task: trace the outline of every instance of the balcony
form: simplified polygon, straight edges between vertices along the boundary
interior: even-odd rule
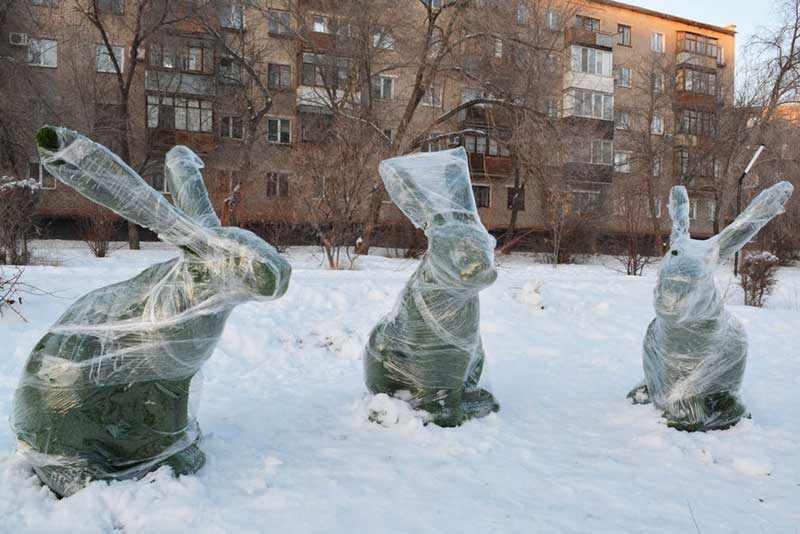
[[[693,65],[709,69],[714,69],[726,66],[724,55],[724,50],[718,43],[717,39],[712,38],[686,32],[678,32],[676,54],[676,64],[680,65],[685,64]]]
[[[512,167],[511,162],[511,158],[506,156],[492,155],[470,152],[468,155],[470,170],[473,173],[489,176],[497,176],[506,177],[510,175]]]
[[[191,74],[175,71],[164,71],[147,69],[145,73],[145,89],[149,91],[154,91],[164,93],[199,96],[215,96],[216,90],[213,75]]]
[[[614,42],[616,35],[611,33],[588,30],[582,27],[570,27],[566,33],[566,38],[568,43],[602,49],[612,51]]]

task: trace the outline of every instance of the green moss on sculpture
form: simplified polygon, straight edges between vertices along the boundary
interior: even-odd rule
[[[72,305],[32,350],[15,398],[12,422],[22,450],[43,482],[59,495],[66,496],[81,488],[85,481],[136,478],[163,465],[170,465],[177,474],[188,474],[202,467],[205,458],[198,447],[201,432],[189,409],[192,378],[211,355],[232,309],[243,301],[281,297],[287,287],[291,268],[272,247],[248,231],[221,227],[210,204],[199,170],[203,163],[186,147],[176,147],[167,154],[166,175],[177,209],[105,148],[69,130],[43,128],[36,133],[43,143],[40,154],[47,170],[82,194],[134,222],[146,226],[183,251],[180,257],[151,267],[129,280],[90,292]],[[49,131],[57,133],[57,149],[49,148],[51,141]]]
[[[491,394],[478,386],[485,358],[479,331],[479,292],[493,283],[497,276],[493,258],[494,240],[480,223],[472,194],[464,149],[411,156],[384,161],[379,170],[393,201],[419,227],[424,228],[428,239],[428,250],[419,267],[406,285],[395,308],[372,331],[364,355],[365,381],[370,392],[410,397],[411,405],[430,413],[434,423],[441,426],[457,426],[467,419],[484,416],[500,408]]]

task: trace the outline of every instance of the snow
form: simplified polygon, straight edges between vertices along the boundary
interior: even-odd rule
[[[198,415],[208,462],[198,474],[174,479],[165,467],[139,481],[93,483],[68,499],[56,500],[15,453],[15,440],[7,425],[0,425],[0,533],[74,532],[79,533],[143,532],[254,533],[451,532],[642,533],[796,533],[800,527],[800,416],[800,361],[797,350],[800,327],[800,268],[781,268],[776,292],[762,309],[741,306],[742,296],[727,265],[718,271],[717,281],[732,313],[744,323],[751,342],[742,395],[754,418],[727,431],[689,434],[667,428],[651,406],[634,406],[624,397],[641,379],[641,341],[652,315],[653,267],[642,277],[627,277],[610,268],[613,260],[553,269],[525,255],[499,258],[499,280],[482,294],[482,332],[489,368],[485,379],[501,404],[501,412],[451,430],[424,424],[424,416],[396,398],[368,395],[362,383],[361,352],[373,324],[391,308],[417,261],[370,256],[358,259],[358,271],[330,271],[321,267],[322,256],[312,249],[291,249],[287,255],[294,269],[288,293],[276,302],[242,305],[232,314],[214,357],[206,364]],[[22,311],[31,322],[23,323],[6,314],[0,321],[0,419],[8,420],[12,395],[30,349],[73,300],[92,289],[129,278],[147,266],[175,255],[170,246],[146,244],[144,251],[117,250],[107,259],[92,258],[83,243],[37,242],[37,253],[53,265],[26,267],[24,281],[49,293],[27,296]]]

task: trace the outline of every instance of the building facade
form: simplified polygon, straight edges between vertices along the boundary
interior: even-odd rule
[[[206,162],[204,176],[214,205],[230,222],[255,227],[290,225],[313,240],[317,204],[334,190],[322,175],[308,170],[310,154],[329,141],[329,130],[360,122],[380,133],[378,156],[464,146],[469,155],[475,197],[484,225],[499,235],[512,226],[518,231],[548,231],[544,181],[567,193],[567,212],[590,215],[590,224],[605,233],[668,232],[667,193],[672,184],[685,183],[690,189],[693,234],[710,235],[715,212],[714,187],[724,171],[712,154],[722,110],[733,105],[735,27],[718,27],[608,0],[587,0],[566,3],[469,1],[455,8],[445,2],[338,2],[319,0],[280,0],[257,3],[177,3],[151,4],[144,12],[135,0],[91,1],[83,12],[67,0],[16,2],[0,18],[0,67],[3,71],[0,129],[9,140],[0,152],[3,174],[30,174],[42,183],[40,216],[56,224],[94,213],[92,204],[54,180],[39,165],[30,138],[41,123],[57,123],[86,132],[117,151],[156,188],[167,195],[161,167],[165,150],[178,143],[192,147]],[[384,197],[377,211],[366,198],[345,215],[356,231],[373,215],[381,228],[404,224],[404,216]],[[626,190],[646,199],[646,221],[632,224]],[[343,167],[330,169],[330,181],[337,174],[357,174]],[[377,184],[376,166],[366,174]]]

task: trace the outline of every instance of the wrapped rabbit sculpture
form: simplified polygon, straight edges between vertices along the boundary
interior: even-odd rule
[[[714,272],[720,261],[731,257],[758,233],[770,220],[784,211],[783,207],[794,189],[788,182],[781,182],[760,193],[736,220],[715,237],[704,241],[691,239],[689,235],[689,201],[686,189],[680,185],[671,190],[669,210],[673,223],[669,250],[660,265],[654,299],[656,317],[649,326],[644,341],[643,362],[645,381],[628,395],[636,403],[652,402],[663,412],[669,426],[686,431],[703,431],[728,428],[748,415],[738,396],[746,363],[747,347],[746,333],[738,320],[726,311],[714,282]]]
[[[472,417],[479,417],[500,409],[493,396],[477,386],[485,363],[479,328],[479,292],[493,283],[497,276],[494,264],[494,239],[480,222],[471,188],[466,153],[462,147],[454,150],[418,154],[386,160],[381,163],[379,171],[390,197],[415,226],[424,230],[428,239],[428,249],[422,262],[405,287],[394,309],[372,330],[364,355],[366,385],[372,393],[398,394],[408,391],[412,406],[431,412],[433,423],[443,426],[455,426]]]
[[[189,409],[191,379],[212,354],[232,308],[245,301],[276,299],[285,293],[292,269],[274,248],[254,234],[238,228],[220,226],[200,174],[202,162],[188,147],[176,146],[166,154],[165,176],[174,206],[110,151],[71,130],[47,127],[36,133],[41,161],[52,175],[84,196],[132,222],[155,231],[161,239],[182,249],[180,257],[151,267],[129,280],[93,291],[73,303],[32,350],[15,396],[12,423],[21,449],[43,482],[59,495],[70,495],[90,479],[133,479],[166,464],[178,474],[192,473],[204,465],[204,455],[198,448],[199,428]]]

